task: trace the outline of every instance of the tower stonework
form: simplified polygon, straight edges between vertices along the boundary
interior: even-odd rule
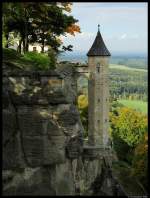
[[[88,141],[89,145],[98,145],[103,147],[107,147],[108,143],[108,139],[109,117],[109,79],[108,74],[109,76],[108,69],[110,53],[106,47],[103,40],[99,30],[98,31],[98,32],[94,42],[92,46],[87,54],[88,58],[88,70],[90,74],[89,76],[88,89],[89,110],[88,111],[88,124],[89,122],[88,131]]]

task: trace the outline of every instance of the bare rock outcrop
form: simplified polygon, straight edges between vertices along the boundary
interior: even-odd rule
[[[3,195],[75,195],[75,188],[74,179],[72,175],[72,159],[77,159],[82,153],[83,140],[82,139],[83,129],[78,111],[75,104],[76,98],[76,83],[73,77],[74,68],[63,68],[56,71],[43,72],[39,71],[33,71],[11,70],[10,65],[5,63],[3,74]]]
[[[83,143],[83,133],[84,131],[76,104],[77,98],[77,90],[75,70],[73,66],[62,65],[54,71],[26,71],[5,62],[3,65],[3,195],[86,195],[109,195],[113,194],[112,189],[111,179],[105,170],[103,162],[103,153],[99,148],[91,147],[86,147]]]

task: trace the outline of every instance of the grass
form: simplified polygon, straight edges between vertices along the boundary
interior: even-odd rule
[[[121,99],[117,101],[122,104],[123,104],[123,105],[131,108],[136,109],[136,110],[141,112],[147,114],[147,104],[148,106],[147,102],[142,101],[138,100],[125,100]]]
[[[142,69],[132,68],[124,65],[110,64],[109,67],[111,69],[116,69],[127,70],[136,71],[147,72],[147,70],[146,69]]]

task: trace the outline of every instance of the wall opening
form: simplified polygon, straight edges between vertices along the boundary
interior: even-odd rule
[[[97,66],[96,66],[98,74],[100,71],[100,63],[97,63]]]

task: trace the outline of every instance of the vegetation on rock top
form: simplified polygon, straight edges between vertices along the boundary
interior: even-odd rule
[[[3,51],[3,62],[8,63],[6,64],[11,64],[22,69],[27,70],[45,70],[54,69],[56,65],[56,61],[52,53],[49,57],[46,53],[28,52],[23,55],[22,55],[15,50],[13,49],[8,48],[4,48]]]

